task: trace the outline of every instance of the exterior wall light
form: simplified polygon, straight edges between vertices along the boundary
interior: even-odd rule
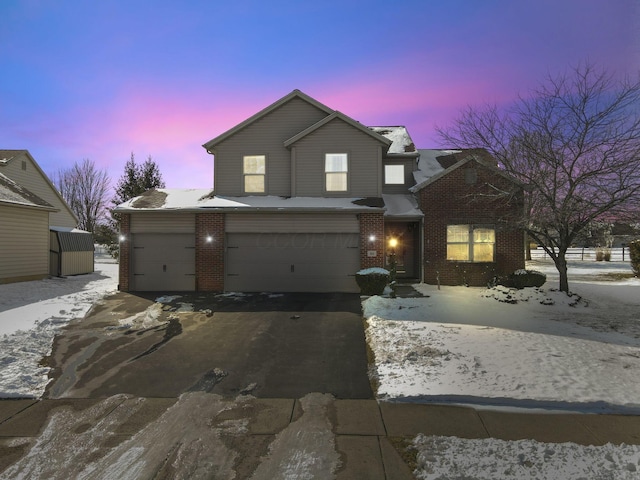
[[[398,244],[398,240],[397,239],[392,237],[389,241],[389,246],[391,249],[395,249],[396,248]]]
[[[126,236],[122,234],[120,235],[119,236],[119,242],[121,243],[126,241]]]
[[[372,242],[374,242],[376,240],[376,236],[374,235],[370,235],[369,237],[369,241]]]
[[[205,239],[206,243],[212,243],[213,241],[213,237],[211,235],[207,235]]]

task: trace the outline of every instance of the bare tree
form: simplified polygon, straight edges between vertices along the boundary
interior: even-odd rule
[[[640,80],[616,81],[612,75],[585,62],[565,74],[549,78],[528,97],[520,97],[513,106],[502,110],[493,104],[480,108],[467,107],[449,128],[438,128],[438,133],[447,147],[463,148],[482,147],[490,151],[508,173],[527,185],[526,212],[522,226],[529,236],[544,248],[554,262],[559,274],[561,291],[569,293],[566,253],[581,231],[594,221],[622,220],[635,213],[636,219],[640,211]]]
[[[94,162],[85,158],[80,164],[76,163],[69,169],[59,171],[56,180],[56,185],[61,194],[78,218],[79,222],[79,228],[94,233],[99,223],[106,218],[108,200],[107,195],[109,191],[110,181],[106,171],[97,169]]]

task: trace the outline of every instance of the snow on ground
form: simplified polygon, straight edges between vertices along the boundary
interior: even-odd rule
[[[548,480],[577,480],[596,479],[627,480],[637,479],[640,474],[640,445],[622,445],[584,446],[572,443],[554,444],[543,443],[530,440],[506,441],[491,438],[475,440],[445,437],[419,435],[414,439],[413,446],[417,451],[417,467],[414,473],[419,480],[455,479],[478,480],[525,479]]]
[[[389,298],[374,296],[363,301],[364,316],[368,319],[367,338],[376,358],[375,371],[379,398],[421,401],[441,401],[481,405],[552,408],[564,410],[633,413],[640,413],[640,358],[639,279],[631,279],[586,284],[589,278],[629,267],[603,262],[591,271],[581,267],[581,281],[571,282],[572,275],[580,266],[570,269],[570,288],[576,293],[570,296],[556,290],[557,279],[549,262],[538,261],[535,268],[548,271],[549,280],[541,289],[529,288],[519,291],[500,287],[495,289],[458,287],[415,286],[426,298]]]
[[[15,397],[38,397],[42,395],[48,381],[47,375],[49,368],[40,364],[41,360],[51,353],[53,339],[59,329],[73,319],[83,317],[93,305],[105,295],[116,291],[118,265],[114,263],[96,263],[95,272],[90,274],[0,285],[0,398]]]
[[[640,316],[640,279],[619,277],[630,272],[629,264],[620,262],[571,262],[569,272],[571,297],[557,291],[558,277],[553,264],[549,260],[532,262],[527,266],[547,274],[548,282],[540,289],[529,288],[519,291],[503,288],[493,289],[415,285],[427,298],[397,298],[371,297],[363,301],[364,314],[368,319],[367,338],[374,352],[378,397],[394,400],[453,402],[484,408],[504,408],[530,407],[588,412],[609,412],[640,413]],[[492,438],[475,440],[419,435],[412,442],[417,454],[416,477],[420,479],[580,479],[593,478],[631,480],[640,477],[640,445],[583,446],[571,443],[552,444],[526,440],[508,442]]]

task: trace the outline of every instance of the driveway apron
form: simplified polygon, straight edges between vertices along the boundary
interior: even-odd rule
[[[187,391],[205,391],[229,397],[249,393],[259,398],[300,398],[311,392],[328,393],[339,399],[364,399],[373,397],[367,374],[367,360],[360,302],[358,294],[212,294],[196,293],[169,295],[134,295],[121,292],[107,298],[83,319],[72,323],[56,338],[50,362],[52,379],[46,393],[48,398],[100,398],[122,393],[145,397],[176,397]]]

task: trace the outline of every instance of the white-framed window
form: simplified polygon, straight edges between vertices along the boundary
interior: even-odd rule
[[[447,225],[447,260],[470,262],[478,263],[481,262],[494,262],[495,256],[495,230],[492,226],[464,224]]]
[[[405,183],[405,178],[404,165],[385,165],[385,185],[401,185]]]
[[[348,191],[348,155],[345,153],[327,153],[325,156],[325,190],[328,192],[344,192]]]
[[[248,155],[243,157],[243,187],[245,193],[266,193],[266,181],[265,183],[266,171],[266,155]]]

